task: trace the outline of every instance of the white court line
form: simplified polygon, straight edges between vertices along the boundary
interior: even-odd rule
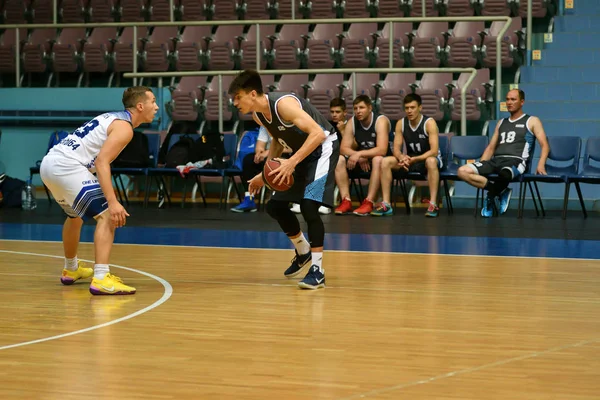
[[[0,347],[0,351],[23,346],[35,344],[67,337],[91,331],[113,325],[138,316],[155,308],[166,302],[171,296],[173,292],[173,289],[169,282],[159,277],[149,273],[131,268],[112,264],[110,266],[144,275],[161,283],[165,289],[162,297],[152,304],[144,308],[126,316],[101,324],[75,331],[54,336]],[[25,252],[4,250],[0,250],[1,253],[8,253],[33,256],[56,258],[64,258],[63,256],[59,256],[44,254]],[[82,259],[82,261],[91,262],[91,261]]]
[[[591,261],[600,261],[600,259],[588,258],[558,257],[535,256],[495,255],[467,254],[426,253],[412,252],[375,251],[371,250],[336,250],[324,249],[325,252],[380,254],[424,255],[429,256],[471,257],[502,258],[533,259],[556,260]],[[285,249],[268,248],[246,247],[224,246],[200,246],[178,245],[154,244],[113,243],[116,245],[159,247],[190,248],[216,249],[239,250],[257,250],[280,251],[289,251],[293,248]],[[53,241],[49,240],[35,240],[13,239],[0,239],[0,242],[24,242],[47,243],[61,243],[60,240]],[[94,242],[86,242],[82,241],[81,243],[90,244]]]
[[[345,400],[360,399],[381,394],[429,383],[448,378],[473,372],[477,372],[486,369],[507,364],[512,362],[525,360],[546,355],[552,353],[567,349],[585,346],[593,343],[600,342],[600,338],[596,338],[549,349],[503,360],[474,367],[458,370],[417,381],[410,382],[385,388],[377,389],[371,391],[342,398],[341,400]]]

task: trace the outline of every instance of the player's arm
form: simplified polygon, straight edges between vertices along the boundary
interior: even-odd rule
[[[118,227],[125,225],[125,217],[128,215],[117,199],[112,185],[110,164],[126,146],[131,140],[133,136],[133,130],[131,126],[127,121],[121,120],[115,120],[110,124],[107,134],[108,138],[103,145],[95,161],[95,167],[99,183],[109,206],[109,211],[114,224]]]
[[[421,155],[413,157],[413,160],[416,162],[424,161],[430,157],[437,157],[439,149],[439,132],[437,124],[433,119],[429,119],[426,124],[426,128],[429,138],[430,151],[429,150]]]
[[[402,153],[403,139],[403,127],[402,120],[399,120],[396,124],[392,151],[394,156],[400,163],[406,156]]]
[[[354,139],[353,126],[354,128],[353,120],[350,120],[345,126],[340,145],[340,154],[346,156],[350,156],[357,152],[353,149],[354,145]]]
[[[360,156],[370,159],[377,156],[385,156],[388,150],[389,142],[390,122],[388,118],[384,116],[376,121],[375,127],[376,135],[376,145],[373,149],[363,150],[359,151]]]
[[[294,167],[315,150],[326,139],[326,135],[324,131],[302,108],[297,100],[291,97],[283,97],[278,103],[277,108],[278,113],[284,121],[288,121],[307,134],[308,136],[304,143],[289,160],[294,166]]]
[[[283,147],[279,142],[275,140],[271,140],[271,143],[267,157],[269,159],[280,157],[283,152]],[[256,123],[259,124],[260,127],[266,131],[269,136],[273,139],[272,136],[268,130],[264,127],[259,119],[253,113],[253,118]],[[259,142],[257,140],[257,147]],[[265,145],[266,147],[266,142]]]
[[[530,127],[532,132],[535,136],[541,147],[540,152],[540,158],[536,170],[536,174],[547,175],[545,165],[550,151],[550,147],[541,121],[538,117],[530,117]]]
[[[493,156],[498,143],[499,133],[499,127],[502,121],[501,119],[497,124],[493,135],[481,158],[479,159],[482,161],[486,161],[490,160]]]

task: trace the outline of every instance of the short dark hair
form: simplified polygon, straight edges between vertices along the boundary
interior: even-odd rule
[[[256,70],[250,69],[246,69],[238,74],[235,78],[230,85],[228,92],[230,95],[234,95],[241,90],[248,92],[254,90],[260,95],[264,94],[262,82],[260,75]]]
[[[523,90],[522,89],[518,89],[519,97],[520,100],[525,100],[525,94]]]
[[[354,105],[356,105],[360,103],[360,102],[364,102],[367,106],[372,106],[372,102],[370,97],[367,95],[362,94],[364,95],[359,95],[354,99],[353,104]]]
[[[134,86],[126,89],[123,94],[122,101],[123,105],[126,109],[130,108],[134,108],[137,104],[145,99],[146,92],[152,92],[152,89],[150,87],[142,86]]]
[[[333,98],[330,103],[330,108],[335,107],[340,107],[343,109],[341,110],[346,110],[346,105],[345,101],[341,98],[339,97],[335,97],[337,98]]]
[[[409,93],[411,94],[407,94],[404,98],[403,103],[405,105],[414,101],[416,101],[419,106],[423,105],[422,104],[422,99],[420,95],[413,93]]]

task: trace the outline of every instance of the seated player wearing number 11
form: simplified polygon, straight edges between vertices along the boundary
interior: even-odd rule
[[[274,183],[288,182],[294,172],[294,183],[289,190],[274,193],[266,208],[269,215],[277,221],[296,249],[296,254],[290,266],[283,274],[287,277],[293,277],[301,273],[305,266],[311,266],[305,277],[298,285],[304,289],[317,289],[325,286],[325,277],[322,265],[324,234],[324,226],[318,211],[321,205],[333,207],[333,195],[335,184],[335,168],[339,155],[339,141],[330,123],[307,101],[291,93],[264,93],[261,78],[257,71],[245,70],[236,76],[229,89],[229,93],[233,98],[233,103],[243,114],[252,113],[255,122],[265,127],[273,139],[269,152],[268,159],[279,158],[285,149],[292,151],[288,159],[279,159],[281,165],[270,173],[275,176]],[[302,233],[298,219],[288,206],[290,202],[299,203],[302,214],[308,226],[308,242]],[[265,185],[261,173],[249,181],[249,192],[255,194]]]
[[[122,205],[117,201],[112,184],[110,164],[133,138],[133,129],[143,123],[151,123],[158,109],[155,96],[149,87],[137,86],[125,89],[122,100],[125,110],[103,114],[95,118],[76,130],[51,149],[43,159],[40,168],[40,175],[43,181],[67,215],[62,234],[65,262],[61,282],[67,286],[78,280],[93,277],[89,290],[94,295],[126,295],[135,293],[136,289],[124,284],[121,279],[111,274],[109,270],[109,258],[114,239],[115,228],[124,226],[129,215]],[[80,233],[84,220],[92,218],[96,219],[96,227],[94,237],[95,263],[94,268],[86,268],[78,262],[77,251],[80,239]],[[97,179],[93,174],[94,170],[97,174]]]

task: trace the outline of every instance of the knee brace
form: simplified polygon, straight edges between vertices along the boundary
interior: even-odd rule
[[[319,213],[320,204],[312,200],[304,199],[301,202],[301,211],[308,227],[308,237],[311,247],[322,247],[324,242],[324,234],[325,236],[324,226]]]
[[[299,221],[289,207],[289,202],[285,201],[270,200],[266,206],[266,210],[269,215],[278,222],[281,228],[287,236],[295,236],[301,232]]]

